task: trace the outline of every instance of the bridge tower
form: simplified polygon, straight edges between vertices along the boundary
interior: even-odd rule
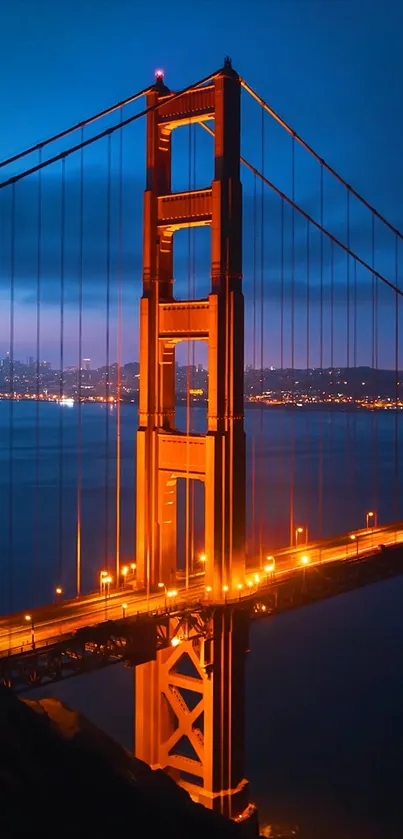
[[[172,587],[176,576],[176,486],[178,478],[201,480],[205,486],[205,585],[211,587],[214,598],[222,597],[223,587],[235,588],[245,578],[245,446],[243,396],[244,360],[244,304],[242,290],[242,191],[240,179],[240,80],[227,58],[225,65],[210,83],[179,95],[170,92],[160,76],[147,97],[147,180],[144,201],[143,292],[140,304],[140,381],[136,489],[136,559],[138,580],[148,588],[160,583]],[[175,346],[182,340],[205,340],[208,345],[208,402],[206,435],[184,435],[175,428]],[[211,187],[179,193],[171,193],[171,135],[176,126],[213,120],[215,124],[215,172]],[[173,264],[173,238],[176,230],[201,225],[211,225],[211,292],[206,300],[176,301],[174,295]]]
[[[242,192],[240,180],[240,81],[228,58],[210,83],[179,95],[171,93],[159,76],[147,99],[147,181],[144,199],[143,292],[140,304],[140,372],[139,427],[137,437],[137,578],[149,589],[159,583],[172,587],[176,577],[176,484],[181,476],[205,482],[205,585],[211,587],[211,598],[222,601],[224,587],[235,588],[245,577],[245,445],[243,403],[244,304],[242,290]],[[156,652],[156,660],[136,667],[135,755],[153,767],[168,771],[199,802],[235,819],[248,812],[248,786],[243,774],[244,703],[245,683],[244,673],[248,616],[223,605],[202,620],[199,613],[187,615],[180,634],[173,637],[169,647]],[[175,346],[182,340],[205,340],[208,345],[208,402],[206,435],[184,435],[175,428]],[[171,135],[176,126],[215,119],[215,170],[211,187],[180,193],[171,193]],[[173,274],[173,237],[176,230],[199,225],[211,225],[211,292],[206,300],[175,301]]]

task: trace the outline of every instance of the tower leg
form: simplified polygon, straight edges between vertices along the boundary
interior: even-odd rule
[[[244,751],[245,657],[248,643],[248,617],[245,613],[222,608],[217,610],[210,620],[205,637],[183,640],[177,645],[158,651],[156,660],[136,667],[135,706],[135,755],[155,769],[161,769],[172,775],[189,793],[194,800],[230,818],[239,818],[248,806],[248,785],[243,775]]]

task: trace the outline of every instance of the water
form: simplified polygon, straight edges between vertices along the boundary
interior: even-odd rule
[[[247,667],[247,774],[264,823],[268,819],[300,824],[311,839],[401,839],[400,788],[403,765],[403,681],[401,675],[403,643],[403,580],[396,579],[254,625]],[[289,471],[295,471],[294,522],[308,523],[313,534],[321,524],[325,534],[365,524],[365,512],[374,506],[383,521],[392,515],[396,477],[394,452],[395,428],[392,415],[317,414],[249,411],[246,420],[248,439],[248,500],[252,485],[252,431],[259,474],[254,483],[262,482],[264,539],[268,549],[288,539]],[[3,579],[1,591],[3,612],[11,595],[4,582],[9,570],[11,544],[14,567],[13,606],[33,605],[34,595],[39,601],[49,600],[53,583],[62,572],[64,585],[72,587],[75,573],[75,548],[78,409],[46,404],[40,406],[40,433],[39,490],[36,478],[36,407],[34,403],[14,404],[13,463],[13,533],[9,532],[9,403],[0,403],[1,455],[0,498],[3,512],[0,539]],[[105,531],[105,501],[114,497],[114,414],[101,406],[87,405],[82,408],[83,546],[83,578],[86,586],[95,583],[107,544],[113,561],[113,514]],[[46,689],[48,694],[56,695],[88,715],[129,749],[133,742],[133,677],[131,671],[120,666]],[[122,557],[133,556],[136,410],[131,406],[122,407]],[[321,471],[325,497],[320,523],[318,507],[318,490]],[[64,456],[60,456],[61,418],[63,423]],[[294,467],[290,453],[292,440],[297,441]],[[197,428],[203,428],[203,410],[196,416]],[[110,438],[109,456],[105,458],[105,439]],[[35,512],[41,525],[35,529]],[[108,493],[104,492],[108,469]]]
[[[0,531],[0,612],[11,613],[50,601],[58,584],[69,594],[75,594],[77,525],[77,479],[81,470],[81,521],[82,591],[97,588],[101,568],[115,568],[116,542],[116,408],[93,404],[70,408],[50,403],[0,401],[0,504],[3,516]],[[247,452],[248,552],[258,557],[260,536],[265,555],[290,542],[290,508],[296,525],[308,526],[310,537],[346,532],[365,525],[365,512],[375,508],[382,523],[403,516],[403,503],[394,490],[403,477],[403,463],[396,464],[396,430],[403,445],[403,429],[396,429],[394,414],[309,413],[250,409],[246,413]],[[134,405],[123,405],[121,415],[121,562],[133,562],[135,541],[135,447],[137,412]],[[202,504],[196,503],[195,551],[204,551]],[[179,485],[180,561],[184,562],[184,487]],[[193,422],[195,430],[205,430],[205,409],[195,408]],[[185,428],[185,408],[177,408],[178,428]],[[82,441],[80,463],[76,454],[79,435]],[[294,494],[290,500],[290,476],[293,475]]]

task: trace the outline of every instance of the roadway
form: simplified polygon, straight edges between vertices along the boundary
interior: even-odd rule
[[[121,590],[108,592],[97,592],[72,600],[61,601],[30,612],[28,621],[24,613],[0,618],[0,655],[32,649],[33,638],[37,650],[72,634],[81,627],[94,625],[106,620],[115,620],[157,610],[165,611],[168,602],[164,590],[153,593],[147,598],[144,592],[138,592],[127,586]],[[264,591],[273,583],[273,575],[276,580],[306,568],[342,560],[358,558],[375,549],[379,544],[388,545],[403,542],[403,521],[384,527],[358,531],[332,539],[277,551],[275,555],[275,571],[265,571],[264,566],[272,566],[272,559],[263,558],[262,565],[258,564],[253,568],[248,568],[244,586],[233,593],[225,592],[220,602],[256,597],[259,590]],[[169,598],[169,605],[185,607],[203,599],[207,604],[211,595],[205,590],[203,574],[193,577],[187,591],[184,586],[178,587],[177,596]]]

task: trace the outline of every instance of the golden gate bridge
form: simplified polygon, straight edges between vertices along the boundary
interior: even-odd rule
[[[152,766],[166,769],[200,802],[241,821],[252,815],[243,761],[244,668],[249,622],[401,572],[403,527],[400,494],[401,353],[399,331],[401,233],[336,173],[235,71],[227,58],[222,69],[176,93],[169,90],[160,70],[151,87],[1,163],[1,278],[7,290],[1,330],[8,347],[2,370],[6,532],[3,536],[0,635],[0,677],[4,683],[20,691],[122,660],[136,668],[136,754]],[[82,362],[92,347],[101,359],[102,464],[87,425],[90,377]],[[123,406],[122,364],[137,352],[139,360],[138,418],[135,406]],[[205,412],[193,399],[196,363],[201,357],[208,370]],[[21,379],[17,358],[33,344],[34,392]],[[175,389],[176,362],[181,353],[187,370],[185,404],[178,408]],[[147,146],[143,203],[133,174],[133,156]],[[30,477],[21,494],[21,462],[28,433],[33,454]],[[43,354],[56,358],[56,392],[45,386]],[[280,396],[267,389],[267,369],[283,370],[285,385]],[[324,384],[301,392],[301,370],[312,373]],[[361,368],[369,379],[351,387],[340,377]],[[245,403],[244,363],[253,371],[254,384]],[[298,177],[300,169],[315,187],[312,195],[303,194]],[[393,392],[382,393],[380,369],[387,370]],[[273,415],[279,431],[276,448],[269,446]],[[74,402],[74,424],[61,406],[68,398]],[[24,431],[25,397],[29,397],[31,428]],[[132,504],[127,482],[131,464],[134,477]],[[101,493],[91,482],[95,472],[103,485]],[[359,447],[366,466],[360,478]],[[133,455],[127,456],[127,439],[132,438]],[[359,427],[364,410],[370,425]],[[343,200],[341,217],[333,211]],[[68,373],[75,386],[67,392]]]

